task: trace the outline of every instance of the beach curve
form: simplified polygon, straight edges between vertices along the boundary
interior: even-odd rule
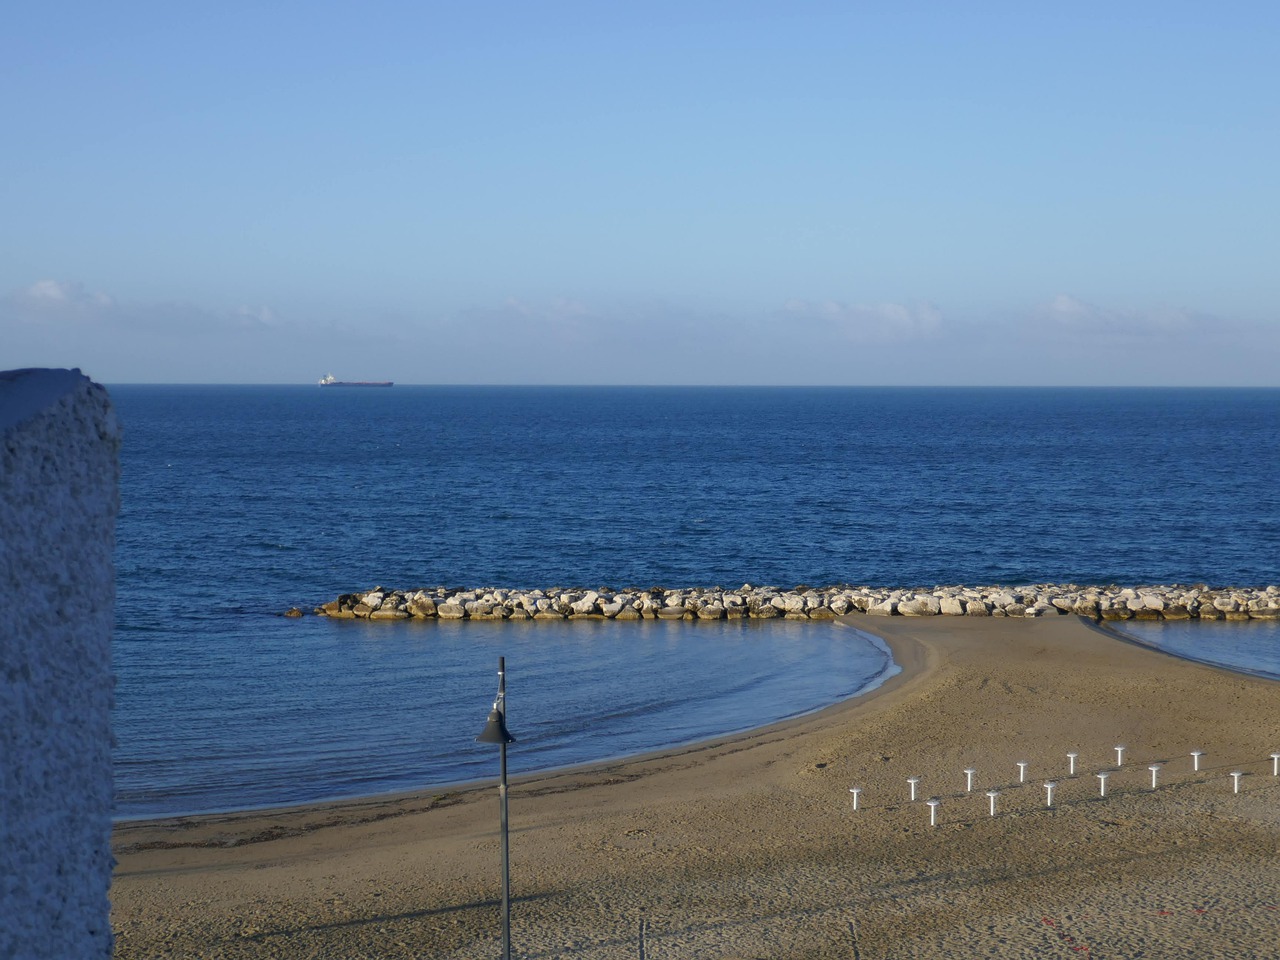
[[[761,730],[631,759],[518,778],[511,789],[514,942],[519,956],[765,957],[1030,956],[1091,951],[1093,955],[1226,956],[1267,952],[1280,929],[1280,892],[1271,862],[1280,844],[1275,815],[1280,793],[1268,754],[1280,748],[1280,685],[1124,645],[1072,617],[1030,620],[855,618],[857,628],[884,638],[902,670],[872,692]],[[497,941],[497,802],[490,785],[423,793],[278,811],[120,824],[114,836],[118,865],[113,893],[117,956],[490,956]],[[910,776],[921,777],[921,797],[939,796],[938,827],[930,828],[926,807],[906,801]],[[1124,742],[1129,752],[1101,798],[1095,771],[1114,768],[1114,745]],[[1058,784],[1054,808],[1046,807],[1042,783],[1051,776]],[[1146,767],[1162,760],[1160,789],[1150,790]],[[1028,785],[1017,786],[1019,759],[1031,763]],[[990,786],[1000,788],[997,817],[988,816]],[[1079,752],[1078,776],[1067,776],[1067,751]],[[1202,770],[1192,772],[1188,751],[1204,749]],[[974,794],[965,793],[964,768],[977,770]],[[851,786],[861,787],[861,810],[851,810]],[[1230,771],[1246,773],[1233,793]]]

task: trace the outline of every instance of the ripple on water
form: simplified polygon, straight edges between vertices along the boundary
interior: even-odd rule
[[[133,633],[117,643],[116,770],[117,816],[139,817],[269,806],[394,791],[492,777],[497,771],[492,749],[475,743],[495,692],[497,657],[506,656],[509,726],[519,742],[509,753],[512,772],[546,769],[628,755],[747,729],[823,707],[877,683],[893,665],[880,640],[838,625],[780,621],[504,623],[382,622],[254,617],[254,641],[246,644],[244,626],[219,631],[214,620],[195,630],[171,629]]]

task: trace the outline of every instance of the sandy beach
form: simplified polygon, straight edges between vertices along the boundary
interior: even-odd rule
[[[1280,938],[1280,785],[1270,755],[1280,750],[1280,685],[1180,660],[1116,639],[1073,617],[1018,619],[857,617],[849,623],[886,638],[904,671],[876,691],[815,714],[752,733],[626,761],[514,779],[510,793],[513,952],[522,958],[665,958],[1136,957],[1246,957],[1274,955]],[[491,958],[500,955],[498,792],[490,785],[288,810],[121,824],[113,837],[118,862],[112,893],[117,957],[388,957]],[[908,800],[908,777],[919,777],[919,800]],[[1098,771],[1112,771],[1101,797]],[[987,790],[999,789],[993,818]],[[929,797],[940,801],[931,827]],[[1189,754],[1203,749],[1198,772]],[[1045,781],[1056,784],[1048,807]]]

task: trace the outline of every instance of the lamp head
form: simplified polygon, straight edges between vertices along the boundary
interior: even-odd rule
[[[484,729],[476,738],[476,742],[484,743],[503,744],[515,742],[515,738],[507,730],[504,713],[495,706],[491,711]]]

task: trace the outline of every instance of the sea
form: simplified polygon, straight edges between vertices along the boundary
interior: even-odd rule
[[[282,617],[355,590],[446,586],[534,588],[1002,584],[1032,583],[1266,585],[1280,583],[1280,389],[499,387],[411,386],[378,387],[113,385],[108,388],[124,431],[114,640],[117,817],[185,815],[451,786],[496,775],[495,749],[476,742],[496,692],[498,657],[505,657],[512,773],[560,767],[672,747],[814,711],[880,683],[895,669],[885,647],[868,634],[826,622],[372,622]],[[1135,638],[1190,657],[1280,679],[1280,634],[1273,623],[1126,626]]]

